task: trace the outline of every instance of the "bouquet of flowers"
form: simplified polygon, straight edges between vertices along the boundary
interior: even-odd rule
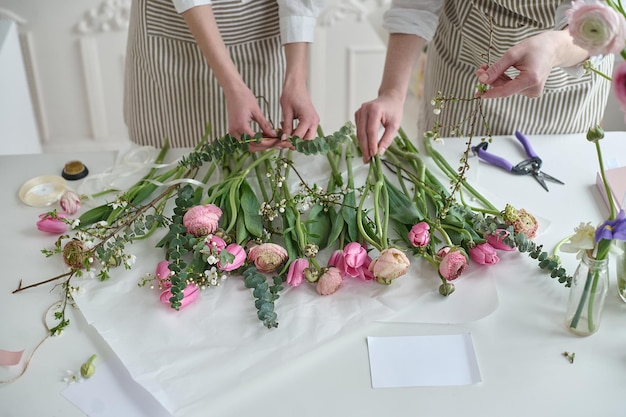
[[[354,163],[361,158],[351,122],[334,133],[308,141],[295,137],[289,139],[293,149],[250,152],[249,144],[262,140],[261,136],[236,138],[227,135],[213,143],[203,143],[184,157],[171,169],[155,168],[129,189],[118,194],[110,201],[79,214],[81,198],[70,191],[60,200],[60,209],[43,214],[38,225],[42,231],[59,234],[54,247],[43,251],[47,256],[61,255],[69,270],[51,279],[15,289],[19,291],[50,281],[63,279],[64,302],[55,317],[60,321],[50,332],[58,334],[70,323],[64,314],[81,277],[94,276],[102,280],[112,279],[112,270],[120,265],[129,270],[137,260],[127,250],[134,242],[158,232],[161,236],[156,249],[163,251],[163,260],[155,266],[155,272],[141,278],[138,285],[159,289],[159,301],[175,309],[185,308],[210,288],[233,276],[241,276],[251,292],[258,318],[268,329],[278,326],[277,302],[284,287],[312,284],[320,295],[329,295],[341,289],[343,280],[356,279],[367,285],[389,285],[407,273],[412,258],[422,258],[432,265],[440,279],[439,292],[446,297],[454,291],[454,282],[472,261],[485,266],[499,262],[498,250],[526,252],[554,277],[568,286],[571,279],[558,261],[533,242],[537,228],[536,219],[527,211],[509,206],[498,210],[466,181],[462,169],[452,168],[427,139],[428,155],[440,169],[439,173],[426,167],[423,157],[402,130],[383,158],[375,157],[361,176],[354,174]],[[298,157],[314,158],[328,166],[325,184],[316,183],[299,170]],[[467,192],[481,205],[474,208],[462,200]],[[169,149],[163,148],[157,158],[157,164],[162,162]],[[453,186],[445,186],[439,178],[448,179]]]

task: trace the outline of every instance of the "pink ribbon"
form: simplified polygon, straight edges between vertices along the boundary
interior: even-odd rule
[[[17,365],[21,360],[24,351],[14,352],[0,349],[0,366],[10,366]]]

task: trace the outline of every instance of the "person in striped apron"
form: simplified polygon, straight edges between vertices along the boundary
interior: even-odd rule
[[[588,57],[587,52],[575,45],[566,28],[565,10],[571,6],[571,1],[555,0],[516,1],[512,0],[423,0],[393,0],[390,9],[385,13],[384,26],[390,33],[384,72],[377,98],[362,105],[355,114],[358,139],[366,161],[378,152],[382,154],[394,138],[400,125],[407,88],[413,63],[427,42],[427,61],[424,78],[424,91],[421,115],[418,125],[419,137],[439,123],[441,138],[458,133],[475,136],[511,134],[516,129],[528,134],[560,134],[584,132],[602,121],[611,84],[600,77],[585,73],[581,65]],[[477,103],[469,99],[474,97],[479,82],[490,86],[481,102],[484,119],[476,122],[470,117]],[[436,116],[431,101],[440,92],[447,97],[456,97],[462,101],[446,104]],[[597,68],[607,75],[612,72],[613,56],[608,56],[597,63]],[[379,129],[382,124],[385,130],[379,140]]]
[[[319,118],[307,91],[307,48],[313,37],[316,20],[322,6],[321,0],[305,1],[283,0],[133,0],[131,8],[127,48],[124,103],[124,117],[131,141],[143,145],[162,146],[166,137],[171,147],[194,147],[208,133],[209,142],[228,133],[239,138],[244,133],[253,136],[258,129],[266,137],[277,138],[262,147],[281,146],[281,140],[289,134],[308,139],[316,137]],[[280,127],[284,136],[278,139],[276,132]]]

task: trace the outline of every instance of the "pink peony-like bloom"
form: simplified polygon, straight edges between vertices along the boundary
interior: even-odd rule
[[[207,204],[205,205],[200,205],[189,208],[183,217],[183,224],[189,233],[197,237],[201,236],[205,236],[215,232],[218,228],[218,222],[222,214],[221,208],[213,204]]]
[[[409,240],[413,246],[418,247],[423,247],[429,244],[430,240],[430,235],[429,231],[430,227],[427,222],[420,222],[412,226],[412,227],[408,234]]]
[[[247,256],[243,247],[235,243],[230,244],[223,249],[234,256],[233,260],[226,263],[226,265],[222,265],[219,260],[217,265],[219,269],[226,272],[235,270],[242,266],[246,260]]]
[[[157,265],[155,275],[161,287],[166,289],[171,288],[171,283],[170,278],[173,274],[173,271],[170,270],[169,267],[170,262],[166,260],[161,260]]]
[[[286,281],[290,286],[295,287],[299,286],[305,279],[304,274],[305,269],[309,267],[309,262],[307,258],[299,258],[293,261],[292,261],[289,267]]]
[[[536,235],[538,227],[538,223],[535,217],[524,209],[517,210],[517,218],[509,222],[508,224],[513,226],[515,233],[523,233],[529,239],[533,239]]]
[[[317,282],[316,287],[316,291],[321,295],[329,295],[334,293],[338,290],[342,283],[342,273],[339,269],[334,267],[330,267],[322,274]]]
[[[495,234],[489,234],[485,235],[485,238],[489,244],[493,247],[498,250],[510,251],[514,251],[516,247],[512,247],[504,243],[504,239],[509,236],[509,231],[502,229],[497,229]]]
[[[613,74],[612,81],[612,85],[615,96],[619,104],[622,111],[626,113],[626,62],[621,62],[615,69]],[[625,123],[626,121],[626,115],[625,117]]]
[[[477,263],[483,265],[491,265],[499,262],[499,258],[497,254],[496,249],[488,243],[483,243],[469,249],[469,255],[472,260]]]
[[[372,261],[368,269],[372,272],[375,279],[382,284],[391,284],[393,280],[403,275],[407,272],[410,265],[410,261],[403,251],[393,248],[387,248],[381,252],[380,256]]]
[[[185,288],[183,292],[184,296],[182,300],[180,300],[181,305],[180,306],[181,309],[193,303],[198,299],[200,290],[194,283],[189,283]],[[161,293],[160,297],[160,301],[165,304],[171,305],[171,300],[172,294],[171,289],[167,289]]]
[[[288,253],[282,246],[272,243],[264,243],[250,249],[248,256],[248,260],[254,263],[259,272],[266,273],[270,273],[274,272],[285,263],[288,258]]]
[[[79,196],[74,192],[67,189],[62,195],[59,202],[62,209],[69,215],[73,215],[77,213],[81,206],[81,200]]]
[[[441,259],[438,270],[441,276],[448,281],[456,280],[460,276],[467,266],[468,262],[467,257],[462,249],[456,248],[445,247],[439,250],[437,254]]]
[[[624,47],[626,40],[626,22],[623,16],[614,9],[603,2],[587,2],[583,0],[577,0],[572,3],[571,8],[566,11],[566,15],[568,22],[568,30],[575,44],[586,50],[593,56],[615,54],[620,52]]]
[[[62,213],[56,213],[56,218],[47,214],[48,213],[44,213],[39,215],[40,220],[36,223],[39,230],[44,232],[56,234],[61,234],[67,231],[68,226],[62,219],[67,217]]]

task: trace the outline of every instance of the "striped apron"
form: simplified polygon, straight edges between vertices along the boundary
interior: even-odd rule
[[[228,132],[228,127],[224,94],[212,73],[184,20],[176,11],[171,0],[134,0],[132,4],[127,49],[124,106],[124,118],[129,130],[129,137],[135,143],[160,147],[166,137],[172,147],[191,147],[196,145],[207,132],[210,125],[209,140],[221,137]],[[278,124],[280,115],[279,102],[285,66],[280,37],[278,7],[275,0],[257,0],[250,2],[214,0],[213,11],[222,36],[232,58],[244,81],[259,99],[260,106],[271,123]]]
[[[580,78],[569,75],[560,68],[554,68],[546,82],[543,95],[535,99],[519,95],[506,98],[482,100],[484,119],[472,124],[472,120],[466,120],[476,106],[476,101],[462,101],[446,104],[438,116],[434,115],[431,100],[440,90],[444,96],[465,99],[473,97],[477,80],[474,70],[487,62],[490,37],[490,16],[493,20],[493,43],[490,54],[492,64],[507,50],[524,39],[544,31],[553,29],[555,10],[562,0],[469,0],[465,1],[447,0],[444,4],[436,34],[428,46],[428,54],[425,78],[428,82],[424,87],[424,98],[418,130],[422,133],[433,128],[435,120],[441,125],[440,132],[441,137],[452,136],[450,127],[459,126],[460,134],[481,136],[490,133],[494,135],[512,134],[516,129],[528,134],[558,134],[586,132],[589,128],[601,122],[608,97],[610,86],[609,82],[595,75],[587,74]],[[612,74],[613,56],[603,60],[598,69],[607,74]],[[485,123],[489,126],[490,132],[485,128]],[[516,72],[506,73],[513,76]]]

